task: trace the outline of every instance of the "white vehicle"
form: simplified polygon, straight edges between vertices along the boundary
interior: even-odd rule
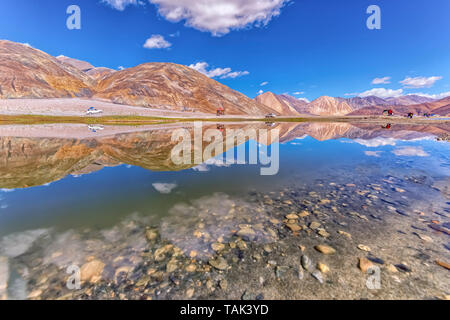
[[[272,113],[268,114],[267,113],[266,118],[275,118],[278,116],[276,114]]]
[[[90,108],[86,111],[87,116],[88,115],[94,115],[103,113],[103,110],[100,110],[93,107],[92,107]]]
[[[88,126],[89,130],[90,130],[95,133],[95,132],[104,130],[104,127],[102,126],[94,125],[90,125]]]

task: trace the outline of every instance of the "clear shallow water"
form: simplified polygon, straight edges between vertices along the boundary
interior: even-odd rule
[[[283,220],[285,214],[306,210],[317,216],[329,234],[335,226],[347,227],[351,233],[360,235],[361,241],[380,226],[361,226],[360,221],[336,223],[342,217],[355,217],[354,211],[375,221],[382,220],[394,209],[396,219],[417,215],[417,211],[425,211],[428,220],[420,222],[419,233],[429,234],[428,222],[435,220],[448,228],[449,216],[448,192],[450,172],[450,145],[446,142],[436,142],[436,135],[450,131],[448,125],[422,126],[395,125],[388,131],[379,125],[355,124],[302,123],[275,125],[280,131],[279,173],[273,176],[260,176],[261,165],[237,164],[218,164],[219,155],[203,164],[186,168],[176,167],[170,160],[172,128],[141,129],[105,127],[101,132],[80,133],[71,127],[71,137],[64,136],[65,126],[36,132],[30,137],[28,128],[21,128],[22,136],[2,136],[2,155],[0,189],[0,253],[17,276],[10,279],[10,297],[27,295],[37,290],[48,299],[64,295],[64,268],[72,264],[81,265],[97,257],[106,265],[105,270],[131,265],[133,270],[146,263],[142,253],[150,252],[145,236],[145,227],[157,228],[162,241],[174,244],[188,259],[192,250],[200,253],[194,258],[203,267],[214,254],[210,247],[212,243],[232,243],[243,224],[263,225],[271,219]],[[281,230],[269,231],[263,228],[255,239],[245,239],[258,246],[292,238],[292,232],[281,224]],[[448,262],[448,234],[437,232],[430,252]],[[51,275],[59,278],[58,290],[52,291],[49,284],[40,285],[38,279],[49,265],[58,269]],[[154,280],[144,290],[155,289],[145,296],[155,295],[162,298],[175,298],[169,292],[158,296],[158,289],[166,280]],[[212,219],[207,238],[199,242],[195,233],[199,223],[208,225],[208,219]],[[419,295],[428,290],[442,291],[450,285],[447,278],[442,278],[440,288],[433,285],[409,293]],[[311,241],[325,240],[336,247],[335,235],[310,237],[311,228],[305,236]],[[103,280],[117,282],[115,271],[103,271]],[[105,242],[127,244],[126,248],[109,250]],[[237,206],[243,214],[237,218],[224,217]],[[271,287],[282,296],[268,292],[275,298],[283,298],[281,288]],[[136,271],[134,282],[145,272],[128,270],[130,277]],[[395,255],[392,246],[386,244],[387,256]],[[118,265],[113,263],[118,256],[129,261]],[[167,268],[167,260],[161,265],[152,266],[157,270]],[[417,238],[414,229],[401,231]],[[343,257],[351,250],[341,244]],[[398,221],[398,226],[411,228],[411,221],[406,221],[404,226]],[[314,211],[326,212],[324,219]],[[226,297],[240,294],[223,292]],[[305,231],[311,221],[303,222]],[[445,274],[445,268],[433,266]],[[214,294],[202,293],[208,299]],[[181,278],[189,282],[189,274]],[[408,245],[409,239],[400,240]],[[95,294],[93,298],[106,298]],[[415,246],[424,246],[414,241]]]

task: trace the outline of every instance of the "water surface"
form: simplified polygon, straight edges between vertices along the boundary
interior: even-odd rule
[[[279,130],[279,173],[271,176],[261,176],[261,164],[248,164],[250,146],[258,145],[258,152],[266,152],[264,144],[259,141],[246,140],[246,162],[225,164],[221,153],[201,164],[175,165],[171,159],[171,152],[176,143],[171,140],[173,131],[182,127],[192,132],[193,123],[150,127],[95,127],[82,125],[4,126],[0,131],[0,297],[7,298],[129,299],[224,298],[261,297],[279,299],[354,298],[441,298],[450,292],[448,270],[437,262],[449,263],[449,232],[450,144],[436,141],[436,136],[450,131],[449,124],[423,125],[393,125],[334,123],[246,124],[207,124],[204,128],[216,128],[225,133],[229,129]],[[381,289],[369,290],[365,284],[367,276],[357,265],[360,258],[366,258],[382,270],[383,277]],[[81,290],[67,290],[67,267],[76,265],[85,273],[97,271],[95,279],[84,279]],[[314,247],[319,244],[326,244],[338,251],[330,256],[319,253]],[[301,266],[301,256],[306,256],[314,262],[309,269]],[[329,267],[318,274],[316,269],[319,262]],[[240,284],[246,276],[248,285],[245,289]],[[370,252],[360,249],[370,246]]]

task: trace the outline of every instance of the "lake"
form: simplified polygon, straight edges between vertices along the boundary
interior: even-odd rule
[[[450,131],[450,124],[409,125],[401,124],[303,122],[299,123],[208,123],[198,129],[199,123],[161,124],[150,126],[92,126],[73,124],[0,126],[0,299],[365,299],[441,299],[450,293],[450,143],[436,139]],[[174,138],[174,132],[194,137],[197,129],[202,139],[185,144],[189,162],[174,164],[174,150],[180,142]],[[257,133],[241,139],[232,147],[226,143],[229,131]],[[212,152],[203,138],[209,130],[216,138]],[[275,140],[265,139],[265,132]]]

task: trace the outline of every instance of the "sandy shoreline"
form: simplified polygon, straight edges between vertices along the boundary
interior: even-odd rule
[[[183,112],[125,105],[115,104],[110,102],[97,100],[76,98],[60,98],[56,99],[0,99],[0,115],[35,115],[58,116],[66,116],[87,117],[86,112],[88,108],[92,107],[104,111],[98,116],[140,116],[147,117],[184,118],[199,118],[197,117],[207,118],[216,117],[214,115],[198,112]]]
[[[19,118],[23,116],[49,117],[46,121],[36,120],[35,123],[45,122],[58,123],[57,119],[52,119],[51,117],[76,117],[70,121],[76,123],[76,119],[86,120],[95,119],[97,123],[101,122],[101,117],[119,117],[116,119],[109,119],[116,123],[129,122],[119,118],[124,116],[133,117],[154,117],[180,121],[179,119],[188,121],[192,119],[210,121],[208,120],[227,121],[246,121],[263,120],[269,122],[289,122],[312,121],[337,122],[350,122],[354,121],[361,122],[414,124],[450,124],[450,119],[445,117],[439,118],[429,118],[417,117],[413,119],[402,117],[374,116],[324,116],[302,115],[297,117],[287,116],[281,116],[276,118],[264,119],[264,115],[256,116],[228,115],[219,117],[213,114],[209,114],[198,112],[182,112],[176,111],[116,104],[110,102],[97,100],[76,98],[60,98],[56,99],[0,99],[0,116],[9,117],[13,117],[13,119],[3,119],[3,121],[13,120],[12,122],[21,122]],[[91,107],[104,111],[100,114],[95,116],[91,116],[86,115],[86,110]],[[132,122],[145,122],[146,119],[136,119]],[[105,121],[105,125],[112,121]],[[79,121],[83,123],[87,121]]]

